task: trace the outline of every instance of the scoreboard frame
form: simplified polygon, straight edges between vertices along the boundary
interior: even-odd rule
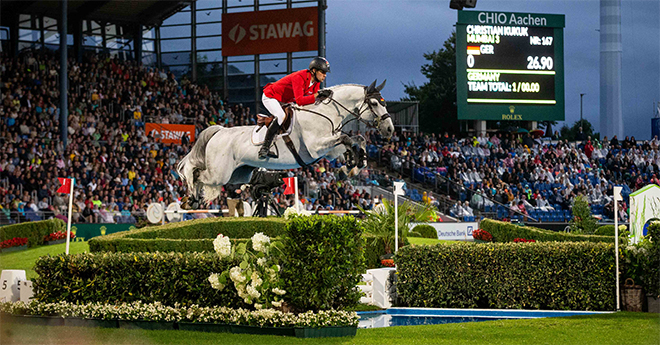
[[[465,11],[458,11],[458,20],[456,24],[456,73],[457,95],[457,110],[459,120],[488,120],[505,121],[509,120],[530,121],[565,121],[564,70],[564,44],[563,29],[565,25],[565,16],[556,14],[521,13],[513,12]],[[554,91],[556,104],[522,104],[511,102],[501,101],[501,103],[468,103],[467,30],[468,25],[514,26],[521,27],[545,27],[554,29],[554,54],[555,89]]]

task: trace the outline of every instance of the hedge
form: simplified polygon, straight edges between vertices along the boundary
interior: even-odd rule
[[[416,226],[415,226],[412,231],[417,233],[423,238],[439,239],[438,238],[438,234],[436,230],[433,226],[426,224],[421,224]]]
[[[37,260],[34,269],[39,276],[33,280],[36,300],[52,303],[61,301],[81,303],[95,302],[114,303],[141,301],[146,303],[157,302],[172,306],[177,302],[185,305],[216,306],[220,305],[224,306],[245,307],[232,285],[219,292],[213,289],[207,279],[212,272],[220,272],[239,263],[221,259],[214,253],[85,253],[76,255],[43,256]]]
[[[556,241],[563,242],[567,241],[578,242],[603,242],[614,243],[614,237],[610,236],[584,235],[561,232],[557,232],[528,226],[522,226],[511,224],[512,223],[488,219],[483,219],[480,224],[480,227],[490,233],[493,237],[495,242],[512,242],[516,238],[533,239],[537,241]]]
[[[287,293],[284,297],[287,302],[301,310],[343,309],[357,305],[362,295],[356,286],[361,279],[361,275],[365,270],[364,254],[365,241],[362,236],[363,228],[354,217],[330,217],[318,216],[302,216],[294,217],[288,221],[285,232],[282,236],[283,250],[281,274]]]
[[[235,241],[245,241],[260,231],[270,237],[277,237],[284,231],[285,220],[278,218],[229,218],[215,217],[188,221],[181,223],[171,223],[159,226],[148,227],[137,230],[120,232],[91,239],[89,243],[91,252],[153,252],[157,251],[166,252],[186,252],[190,251],[201,252],[209,252],[213,251],[212,241],[220,232]]]
[[[491,308],[504,309],[509,308],[565,310],[613,310],[615,306],[615,261],[613,244],[576,242],[537,242],[533,243],[496,243],[486,244],[460,243],[431,246],[410,246],[401,249],[395,259],[398,269],[398,279],[397,288],[400,299],[405,306],[447,308]]]
[[[45,236],[55,232],[61,231],[66,232],[66,223],[60,219],[56,218],[47,220],[32,222],[27,222],[0,227],[0,242],[17,237],[28,238],[28,247],[32,247],[37,245],[41,245],[44,243],[43,239]]]
[[[648,268],[646,273],[648,274],[648,282],[645,288],[646,292],[660,299],[660,222],[655,221],[649,224],[647,236],[651,242],[649,253],[649,261],[647,264]]]

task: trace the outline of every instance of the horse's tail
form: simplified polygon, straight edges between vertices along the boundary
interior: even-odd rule
[[[212,137],[224,127],[217,125],[208,128],[202,131],[190,152],[182,159],[177,168],[178,173],[182,180],[187,183],[190,195],[196,196],[195,179],[197,171],[206,169],[205,155],[207,144]]]

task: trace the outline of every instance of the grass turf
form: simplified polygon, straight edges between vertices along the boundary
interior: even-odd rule
[[[346,344],[498,344],[554,344],[571,345],[596,344],[600,345],[615,344],[658,344],[660,340],[660,316],[656,314],[622,312],[614,314],[557,318],[507,320],[424,326],[403,326],[373,329],[359,329],[356,337],[310,339],[299,339],[287,337],[234,334],[220,334],[184,331],[161,331],[60,327],[45,327],[16,324],[0,326],[0,344],[7,344],[214,344]]]
[[[27,279],[29,280],[37,277],[37,275],[34,271],[33,268],[36,261],[39,257],[47,255],[57,255],[65,252],[66,247],[66,243],[61,244],[41,246],[27,250],[0,254],[0,270],[14,269],[21,270],[25,270]],[[87,242],[70,242],[70,254],[76,254],[85,252],[89,252],[89,246]]]

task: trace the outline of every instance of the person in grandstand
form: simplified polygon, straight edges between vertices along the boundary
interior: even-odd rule
[[[271,114],[276,117],[276,121],[272,121],[268,128],[264,142],[259,152],[259,159],[264,159],[268,156],[271,144],[275,135],[286,118],[281,103],[295,103],[300,106],[311,104],[320,99],[321,100],[329,96],[329,91],[324,90],[320,90],[320,85],[325,79],[327,74],[330,70],[329,62],[324,57],[316,57],[310,63],[308,69],[295,72],[284,77],[276,82],[267,84],[264,88],[262,102]]]

